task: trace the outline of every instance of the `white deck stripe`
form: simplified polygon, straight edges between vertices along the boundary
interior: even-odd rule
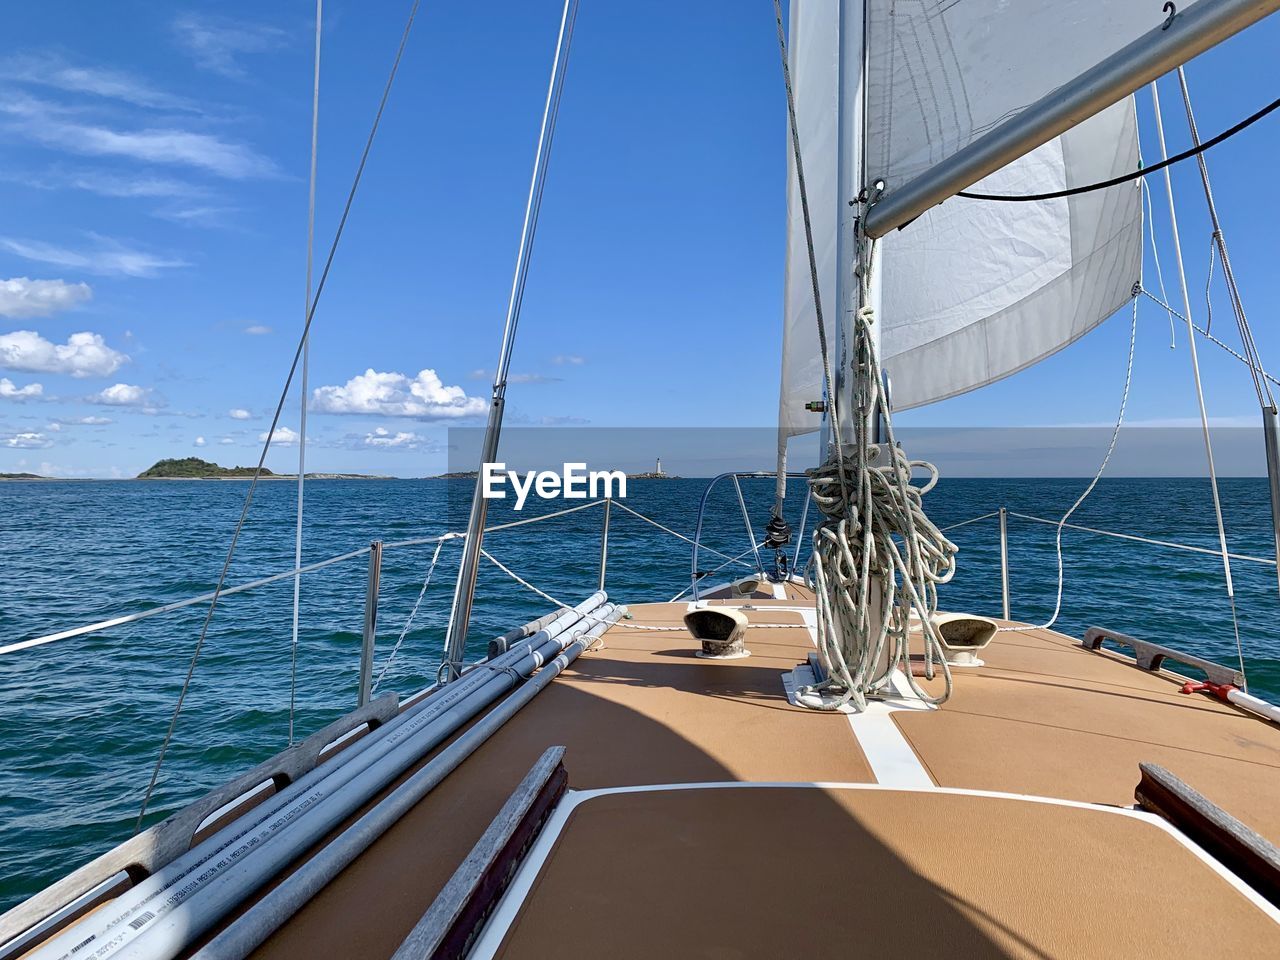
[[[934,781],[890,715],[893,711],[933,709],[915,697],[905,680],[896,672],[892,682],[900,698],[888,702],[874,701],[868,704],[865,712],[858,713],[849,708],[845,710],[850,728],[864,755],[878,783],[885,786],[907,788],[930,788],[935,786]],[[816,611],[811,608],[801,611],[803,620],[816,647]],[[791,702],[796,705],[794,674],[784,674],[784,687]]]
[[[829,790],[866,790],[940,794],[1005,799],[1094,811],[1100,814],[1127,817],[1141,821],[1166,833],[1207,866],[1272,921],[1280,925],[1280,911],[1201,848],[1160,817],[1143,811],[1054,798],[957,788],[899,788],[876,784],[824,782],[746,782],[724,781],[716,782],[643,785],[567,792],[544,827],[508,889],[502,897],[469,956],[470,960],[492,960],[504,940],[573,811],[584,802],[603,796],[617,794],[705,789],[766,788],[811,788]]]
[[[864,712],[847,714],[849,725],[863,752],[878,783],[887,787],[928,789],[935,787],[934,781],[892,718],[890,713],[903,708],[888,704],[871,702]]]

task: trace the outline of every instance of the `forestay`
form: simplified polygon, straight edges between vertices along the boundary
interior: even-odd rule
[[[892,376],[896,409],[918,406],[971,390],[1034,364],[1091,330],[1128,299],[1141,269],[1141,188],[1128,184],[1071,198],[1026,204],[998,204],[954,198],[883,239],[880,252],[882,363]],[[1033,85],[1075,74],[1086,55],[1071,49],[1066,68],[1036,63],[1035,42],[1005,44],[998,58],[989,44],[1013,16],[994,18],[980,28],[973,11],[991,12],[992,2],[930,5],[897,3],[890,31],[887,0],[869,0],[868,161],[871,171],[892,169],[895,180],[957,148],[1021,105],[1010,101],[1012,86],[1023,104],[1042,94]],[[836,197],[837,59],[840,0],[794,0],[790,49],[797,114],[824,304],[835,304],[836,217],[844,198]],[[983,180],[975,189],[995,193],[1047,192],[1103,179],[1135,169],[1139,161],[1133,102],[1127,98]],[[803,406],[823,396],[814,309],[795,172],[790,168],[780,439],[817,430],[821,417]],[[1125,19],[1105,4],[1071,1],[1027,12],[1028,23],[1062,19],[1055,44],[1070,48],[1086,7],[1095,8],[1094,27]],[[904,75],[935,78],[919,89],[948,95],[899,104]],[[1108,50],[1085,44],[1099,57],[1131,36],[1107,39]],[[1017,88],[1024,62],[1033,86]],[[1138,16],[1125,29],[1142,30]]]

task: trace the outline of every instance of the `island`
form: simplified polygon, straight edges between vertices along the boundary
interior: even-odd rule
[[[30,473],[0,473],[0,481],[7,480],[46,480],[50,478],[41,475]]]
[[[136,479],[149,480],[155,479],[170,480],[247,479],[252,479],[256,468],[240,466],[226,467],[195,457],[162,459],[138,475]],[[307,473],[306,480],[344,479],[375,480],[394,479],[387,476],[340,473]],[[297,480],[297,474],[278,474],[264,467],[258,479],[269,480]]]
[[[628,474],[627,479],[683,479],[677,476],[668,474],[662,469],[660,456],[656,461],[655,470],[641,473]]]
[[[202,479],[251,478],[256,470],[252,467],[237,466],[228,468],[196,457],[162,459],[138,475],[137,479]],[[277,476],[264,467],[261,474],[265,478]]]

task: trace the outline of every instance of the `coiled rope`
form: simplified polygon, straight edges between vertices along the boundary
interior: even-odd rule
[[[942,703],[951,693],[951,680],[935,618],[938,584],[952,579],[957,548],[924,513],[922,499],[937,483],[938,471],[931,463],[909,459],[895,440],[872,333],[874,309],[864,305],[855,316],[853,349],[855,378],[853,411],[854,443],[842,453],[837,442],[827,460],[809,473],[813,499],[823,517],[813,534],[812,568],[817,612],[817,646],[828,679],[801,689],[801,702],[818,709],[836,710],[850,703],[860,712],[900,667],[915,695],[930,703]],[[918,686],[912,671],[911,642],[918,631],[927,679],[939,664],[946,686],[941,696],[933,696]],[[868,426],[879,412],[886,431],[883,445],[869,443]],[[863,303],[868,303],[874,244],[869,248],[862,273]],[[912,485],[911,474],[917,468],[930,474],[923,486]]]
[[[881,373],[871,332],[875,312],[868,305],[875,243],[867,245],[861,275],[863,307],[857,312],[854,327],[854,445],[846,452],[842,427],[848,415],[834,386],[823,315],[820,285],[780,0],[775,0],[774,11],[785,85],[792,152],[804,225],[830,431],[834,439],[826,462],[809,473],[812,495],[823,517],[813,532],[813,551],[808,564],[814,577],[818,651],[829,678],[800,690],[800,702],[819,709],[835,710],[851,702],[861,711],[868,696],[889,679],[900,664],[914,692],[927,702],[940,703],[950,694],[951,681],[933,615],[936,611],[936,586],[953,576],[956,548],[924,514],[920,498],[937,483],[937,470],[929,463],[908,460],[894,440],[888,406],[881,394]],[[912,677],[909,645],[913,615],[918,619],[923,640],[926,677],[932,678],[935,660],[941,664],[947,688],[938,699],[923,692]],[[866,428],[879,410],[886,428],[886,445],[870,445]],[[912,486],[909,476],[916,466],[932,475],[923,487]]]

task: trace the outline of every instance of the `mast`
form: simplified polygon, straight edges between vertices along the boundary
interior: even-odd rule
[[[480,467],[496,461],[505,405],[505,393],[525,286],[541,202],[578,4],[578,0],[565,0],[536,150],[533,169],[498,361],[495,372],[491,403],[480,458]],[[483,494],[483,486],[477,477],[445,642],[445,664],[449,669],[449,679],[455,679],[463,661],[487,513],[487,500]]]
[[[873,205],[867,216],[866,233],[877,238],[912,221],[922,213],[1220,42],[1280,9],[1280,0],[1198,0],[1184,12],[1175,12],[1165,21],[1078,76],[1049,93],[991,131],[903,185],[891,184],[883,200]]]
[[[854,408],[854,371],[850,368],[853,339],[853,321],[863,304],[859,274],[864,265],[859,234],[863,206],[857,199],[863,195],[865,168],[866,72],[867,61],[865,0],[839,0],[839,42],[837,102],[837,220],[835,298],[837,322],[833,388],[842,417],[843,438],[829,438],[833,443],[850,442],[854,439],[852,419],[848,415]],[[875,347],[879,349],[879,325],[875,325]],[[872,308],[879,307],[873,287]]]

